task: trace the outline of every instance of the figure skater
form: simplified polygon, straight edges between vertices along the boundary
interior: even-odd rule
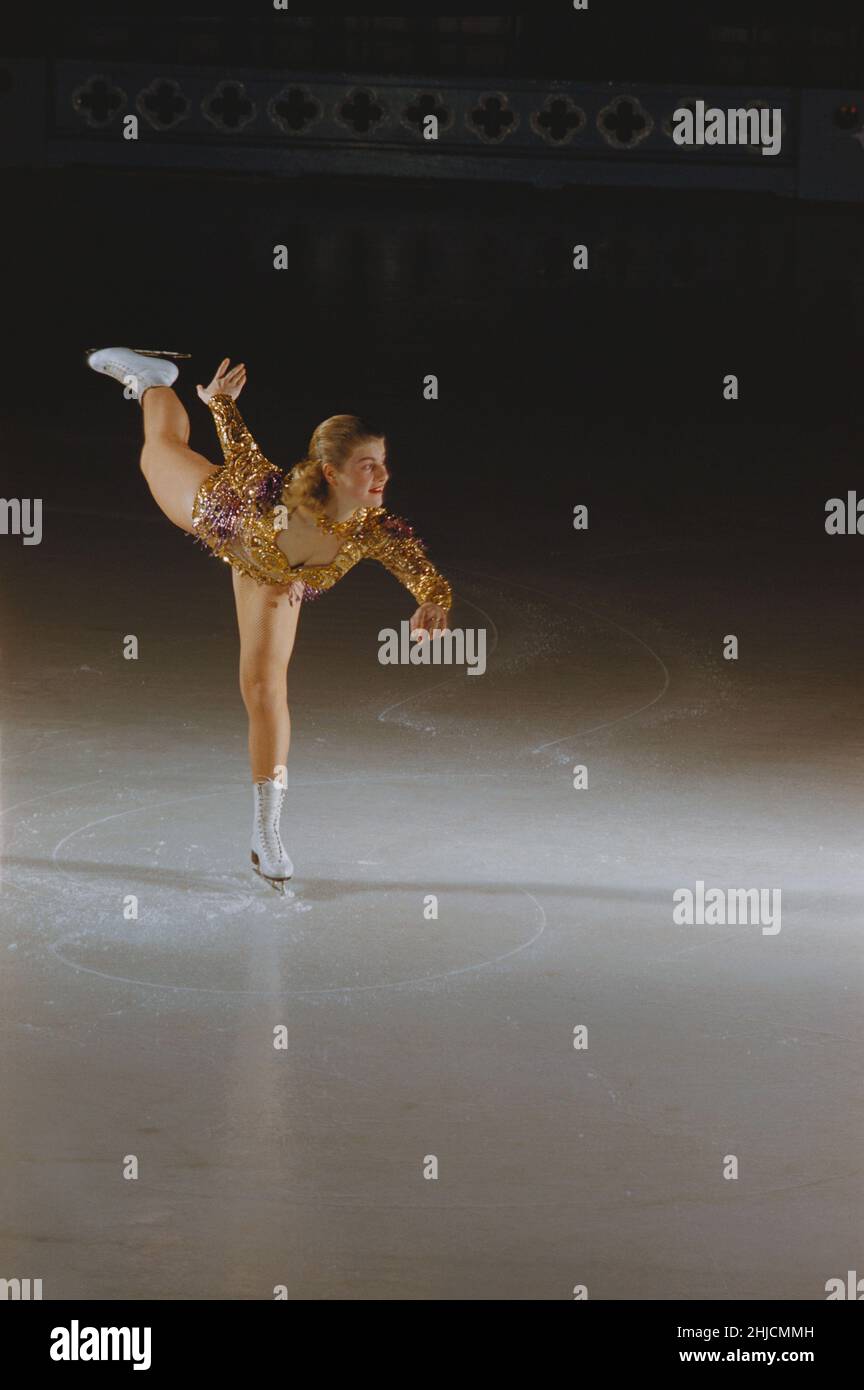
[[[323,421],[313,432],[305,458],[286,475],[264,456],[246,427],[235,403],[247,380],[245,365],[223,359],[208,386],[197,385],[197,394],[212,412],[225,462],[219,467],[189,448],[190,418],[172,387],[179,370],[167,357],[125,348],[108,348],[87,354],[88,366],[122,383],[142,407],[144,431],[141,468],[153,496],[166,517],[231,566],[240,637],[240,689],[249,718],[249,749],[254,799],[251,858],[255,871],[281,893],[294,868],[281,839],[280,826],[290,734],[286,678],[302,602],[322,595],[364,557],[379,560],[408,590],[418,605],[409,625],[429,637],[446,629],[452,598],[450,585],[433,567],[412,528],[381,505],[388,476],[385,438],[375,426],[354,415],[335,415]]]

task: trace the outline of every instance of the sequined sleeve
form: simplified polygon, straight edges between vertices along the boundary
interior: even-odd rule
[[[251,460],[268,462],[246,426],[234,399],[226,394],[217,394],[210,398],[208,405],[211,411],[226,464],[231,464],[243,456]]]
[[[208,402],[216,427],[225,462],[205,479],[197,491],[193,506],[193,535],[222,558],[230,559],[229,553],[243,526],[260,517],[258,528],[268,532],[264,517],[280,500],[284,483],[284,472],[265,457],[247,428],[233,399],[224,393],[212,397]],[[270,525],[267,538],[278,563],[281,553],[276,550]]]
[[[428,558],[423,542],[414,535],[413,528],[399,517],[386,513],[375,521],[365,553],[380,563],[411,593],[418,605],[428,602],[436,603],[448,611],[452,604],[452,592],[450,584],[436,569]]]

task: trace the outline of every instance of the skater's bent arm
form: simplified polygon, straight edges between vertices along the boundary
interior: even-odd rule
[[[452,604],[452,590],[448,581],[437,570],[428,558],[422,541],[413,535],[413,529],[399,517],[388,514],[378,522],[367,553],[385,567],[411,594],[420,606],[432,604],[448,612]]]

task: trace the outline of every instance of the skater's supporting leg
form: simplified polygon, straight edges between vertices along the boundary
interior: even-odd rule
[[[232,574],[240,637],[240,689],[249,720],[249,754],[253,782],[275,778],[277,768],[287,765],[291,728],[287,697],[287,671],[294,644],[301,605],[288,585],[262,585],[233,569]]]
[[[189,416],[172,387],[158,386],[146,390],[141,401],[145,436],[141,456],[141,468],[154,499],[168,518],[186,532],[192,533],[193,502],[199,487],[206,477],[217,471],[216,466],[189,448]]]

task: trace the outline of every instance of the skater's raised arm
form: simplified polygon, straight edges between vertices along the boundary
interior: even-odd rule
[[[199,384],[196,388],[198,396],[210,408],[226,463],[230,463],[242,456],[264,458],[260,448],[248,429],[235,403],[247,380],[245,364],[230,368],[230,359],[226,358],[219,365],[210,383],[205,387]]]

